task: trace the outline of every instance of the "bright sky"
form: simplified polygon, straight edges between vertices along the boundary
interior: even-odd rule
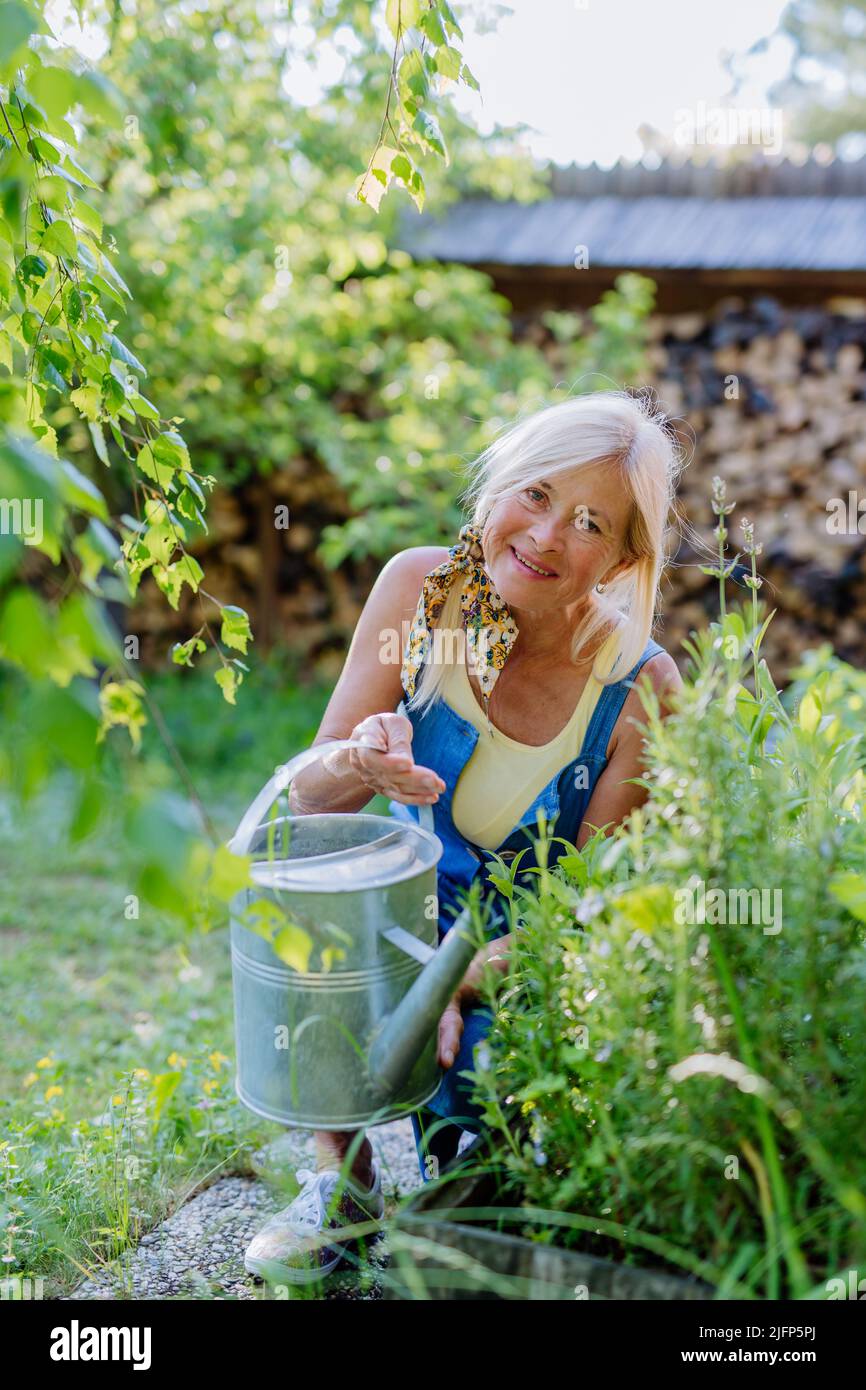
[[[787,0],[730,0],[719,5],[705,0],[510,0],[511,15],[500,19],[495,33],[480,36],[465,27],[465,57],[482,91],[459,96],[460,108],[474,113],[478,124],[525,122],[537,129],[527,137],[534,154],[560,162],[613,164],[618,158],[638,159],[644,151],[636,130],[644,122],[672,137],[681,110],[766,106],[766,89],[787,72],[791,49],[788,39],[772,38],[767,51],[748,60],[749,85],[732,98],[730,76],[721,62],[724,51],[741,55],[757,40],[773,34]]]

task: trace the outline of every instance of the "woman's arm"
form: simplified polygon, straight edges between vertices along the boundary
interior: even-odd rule
[[[384,566],[369,595],[356,626],[346,659],[312,746],[349,738],[363,721],[370,720],[371,753],[343,749],[303,770],[293,781],[290,796],[291,810],[304,814],[320,811],[356,812],[366,805],[380,785],[401,801],[427,800],[436,775],[413,764],[410,749],[411,723],[392,713],[403,696],[400,674],[404,637],[414,615],[424,576],[448,554],[444,547],[415,547],[398,553]],[[401,733],[400,753],[389,751],[388,729],[376,723],[376,716],[387,716],[395,722],[390,734]]]
[[[597,781],[576,840],[577,849],[582,849],[597,827],[608,826],[608,833],[621,823],[632,810],[647,800],[647,789],[632,784],[628,779],[643,775],[646,731],[646,715],[637,689],[633,688],[629,693],[618,721],[617,737],[607,765]],[[647,661],[639,674],[638,680],[646,674],[659,701],[661,718],[666,718],[672,711],[672,698],[682,687],[682,680],[673,658],[667,653],[659,653]]]

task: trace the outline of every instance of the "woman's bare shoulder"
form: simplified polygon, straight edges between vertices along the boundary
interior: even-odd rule
[[[408,548],[395,554],[386,564],[381,573],[379,582],[386,584],[403,607],[414,611],[420,595],[424,578],[448,557],[448,548],[444,546],[419,546]]]
[[[663,701],[665,696],[683,688],[683,682],[679,669],[673,656],[665,649],[646,660],[639,674],[648,676],[656,695]]]
[[[444,546],[415,546],[398,552],[387,562],[383,572],[389,572],[395,579],[414,582],[416,576],[419,582],[434,568],[448,557],[448,548]]]

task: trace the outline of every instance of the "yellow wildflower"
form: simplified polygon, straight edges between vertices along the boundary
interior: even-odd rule
[[[207,1094],[211,1094],[217,1087],[219,1082],[212,1078],[204,1081],[203,1084],[203,1089]]]
[[[218,1051],[214,1051],[208,1055],[208,1059],[211,1063],[215,1070],[219,1071],[224,1063],[228,1063],[229,1059],[225,1055]]]
[[[53,1085],[47,1088],[44,1094],[44,1100],[49,1101],[55,1097],[63,1094],[63,1089],[61,1086]]]
[[[187,1065],[187,1060],[174,1050],[167,1058],[167,1064],[173,1069],[184,1069]]]
[[[30,1072],[23,1080],[22,1085],[26,1088],[32,1086],[39,1079],[37,1072]]]
[[[55,1065],[54,1058],[49,1055],[38,1060],[35,1065],[36,1065],[37,1069],[42,1069]]]

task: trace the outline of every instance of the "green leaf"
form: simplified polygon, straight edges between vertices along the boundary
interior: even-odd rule
[[[49,117],[63,117],[76,102],[76,77],[69,69],[56,66],[42,66],[28,74],[27,83],[28,90]]]
[[[172,608],[178,610],[179,600],[183,584],[187,584],[196,592],[205,573],[194,557],[185,554],[176,562],[167,566],[158,564],[153,567],[153,574],[155,581],[167,598]]]
[[[82,577],[85,582],[92,583],[104,567],[113,568],[121,553],[117,540],[104,524],[96,518],[91,517],[85,530],[74,539],[73,548],[82,565]]]
[[[16,272],[20,279],[28,286],[44,278],[48,270],[48,263],[40,256],[31,254],[24,257],[19,261]]]
[[[98,487],[92,481],[66,460],[59,460],[61,498],[69,505],[105,520],[110,518],[105,498]]]
[[[164,1109],[179,1085],[182,1074],[180,1070],[155,1075],[151,1081],[151,1091],[153,1099],[153,1125],[154,1131],[158,1130],[160,1119]]]
[[[91,286],[99,293],[106,295],[113,300],[125,310],[126,305],[121,293],[104,277],[95,271],[91,271],[88,277],[87,283]]]
[[[853,872],[847,872],[830,880],[829,889],[835,898],[854,916],[861,921],[866,922],[866,876]]]
[[[227,667],[220,667],[215,674],[215,681],[220,687],[227,704],[236,705],[236,692],[243,678],[232,666]]]
[[[103,255],[102,258],[102,271],[107,280],[111,282],[117,289],[122,291],[131,299],[132,295],[130,290],[117,271],[108,257]]]
[[[400,62],[397,74],[398,87],[401,97],[405,100],[408,93],[417,98],[422,104],[429,92],[429,82],[418,49],[411,49]]]
[[[99,419],[101,398],[101,391],[95,386],[84,386],[71,392],[69,398],[72,404],[90,421],[95,422]]]
[[[201,512],[192,493],[187,488],[182,488],[178,496],[175,504],[177,512],[182,516],[191,521],[197,521],[201,516]]]
[[[81,183],[90,188],[99,189],[99,183],[95,180],[82,168],[71,154],[67,152],[64,157],[63,162],[63,168],[68,167],[75,175]]]
[[[77,255],[78,245],[74,231],[68,222],[62,219],[58,219],[51,223],[43,236],[40,244],[42,249],[59,256],[75,259]]]
[[[98,422],[88,421],[88,427],[97,456],[106,466],[110,466],[110,461],[104,436],[101,426]]]
[[[313,943],[309,934],[296,924],[291,924],[284,927],[276,933],[272,942],[272,948],[277,956],[297,972],[303,973],[307,971]]]
[[[249,641],[253,640],[250,628],[250,622],[248,614],[241,608],[234,606],[221,607],[222,626],[221,631],[221,640],[225,645],[235,649],[246,655]]]
[[[182,643],[175,643],[172,648],[172,659],[175,664],[192,667],[194,654],[201,653],[206,650],[206,643],[202,638],[195,636]]]
[[[276,931],[285,923],[285,913],[272,899],[258,898],[247,903],[240,914],[243,924],[251,931],[270,942]]]
[[[446,78],[452,80],[459,80],[462,64],[462,57],[459,51],[455,48],[446,45],[437,50],[435,57],[436,66],[439,73]]]
[[[449,34],[454,35],[462,40],[463,38],[463,33],[447,0],[436,0],[438,9],[442,16]]]
[[[206,497],[196,478],[192,473],[184,471],[182,474],[182,479],[184,483],[194,494],[203,507],[206,503]]]
[[[128,396],[128,402],[140,416],[158,423],[160,419],[159,413],[156,408],[148,399],[137,393],[133,393]]]
[[[73,206],[75,216],[97,239],[101,239],[103,226],[100,214],[86,202],[81,199],[75,199]]]
[[[175,470],[172,464],[158,461],[154,455],[152,444],[146,444],[140,448],[136,456],[135,462],[140,471],[158,484],[163,490],[167,489],[171,481]]]
[[[82,295],[78,288],[74,284],[68,283],[63,287],[62,298],[64,310],[69,324],[77,324],[81,319],[85,307]]]
[[[87,778],[81,784],[69,829],[69,836],[72,843],[77,843],[90,835],[100,820],[105,804],[105,793],[103,788],[94,778]]]
[[[0,64],[5,65],[21,46],[26,43],[30,35],[38,31],[41,26],[38,18],[22,4],[14,3],[1,3],[0,8]]]
[[[125,681],[109,681],[101,687],[99,694],[99,703],[102,716],[98,737],[98,741],[102,742],[108,730],[114,727],[123,727],[127,728],[134,747],[140,747],[142,729],[146,722],[141,697],[144,693],[144,689],[139,683],[132,680]]]
[[[0,611],[0,656],[27,671],[31,676],[38,677],[47,675],[50,654],[54,643],[52,626],[47,608],[33,592],[20,586],[11,593]]]
[[[147,370],[131,350],[113,333],[104,333],[102,339],[103,343],[109,350],[112,356],[130,366],[136,374],[143,377],[147,377]]]
[[[160,463],[170,465],[175,468],[185,469],[189,467],[189,455],[187,447],[181,436],[175,431],[165,431],[151,441],[151,446],[154,456]]]
[[[230,902],[238,892],[251,885],[250,867],[252,862],[252,856],[234,854],[226,845],[221,845],[213,851],[208,882],[208,891],[222,901]]]
[[[412,27],[418,27],[421,15],[421,0],[387,0],[385,18],[392,35],[397,38],[400,32]]]
[[[752,645],[754,653],[757,654],[759,650],[768,627],[777,610],[772,610],[764,621]]]
[[[423,32],[435,46],[446,45],[446,35],[442,20],[436,10],[431,8],[426,11],[420,18],[420,27]],[[459,53],[458,55],[458,67],[459,65]]]
[[[538,1099],[547,1095],[554,1094],[564,1091],[568,1084],[566,1076],[561,1073],[544,1074],[529,1083],[518,1091],[515,1098],[522,1102]]]
[[[399,154],[392,160],[391,167],[391,171],[395,177],[406,183],[411,177],[413,171],[413,167],[408,158],[404,154]]]
[[[51,166],[60,158],[60,151],[58,147],[42,135],[36,133],[26,140],[26,148],[36,162],[41,161]]]
[[[412,123],[412,128],[423,140],[426,145],[445,160],[446,164],[450,161],[439,126],[434,117],[429,113],[423,110],[418,112]]]
[[[798,714],[798,722],[801,729],[808,734],[813,734],[817,731],[822,715],[822,706],[820,698],[816,689],[812,686],[804,695],[800,703]]]
[[[34,188],[34,197],[56,211],[61,212],[65,210],[68,197],[68,188],[64,179],[58,175],[46,175],[37,179]]]

